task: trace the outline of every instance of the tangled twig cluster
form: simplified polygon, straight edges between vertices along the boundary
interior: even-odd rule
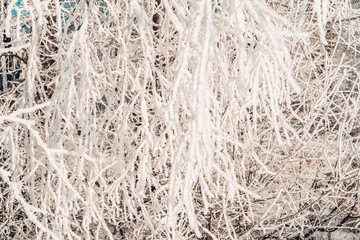
[[[358,233],[360,213],[358,204],[360,151],[359,46],[359,8],[354,1],[221,0],[186,1],[174,0],[71,1],[67,0],[1,1],[0,48],[0,238],[73,239],[129,239],[142,237],[148,239],[250,239],[323,237],[338,231]]]

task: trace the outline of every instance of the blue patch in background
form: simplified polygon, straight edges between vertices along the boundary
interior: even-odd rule
[[[22,1],[23,0],[17,0],[14,7],[11,11],[11,16],[15,17],[19,14],[17,13],[20,12],[20,14],[24,16],[28,16],[30,13],[23,9],[22,11],[23,6]],[[0,10],[0,18],[1,16],[1,8]]]

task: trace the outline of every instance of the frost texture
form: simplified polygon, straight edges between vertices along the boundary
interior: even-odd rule
[[[215,0],[191,1],[169,0],[139,1],[64,1],[14,1],[0,1],[0,102],[0,238],[33,239],[261,239],[273,238],[290,239],[352,236],[358,234],[360,211],[358,204],[360,115],[359,84],[359,4],[355,1]]]

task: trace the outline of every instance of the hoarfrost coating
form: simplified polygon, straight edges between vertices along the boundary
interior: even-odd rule
[[[360,115],[359,110],[359,4],[355,1],[292,1],[270,0],[264,1],[204,0],[195,2],[173,0],[133,1],[25,1],[0,1],[0,238],[31,239],[128,239],[143,238],[166,239],[194,239],[337,238],[341,236],[359,236],[359,208],[358,204]]]

